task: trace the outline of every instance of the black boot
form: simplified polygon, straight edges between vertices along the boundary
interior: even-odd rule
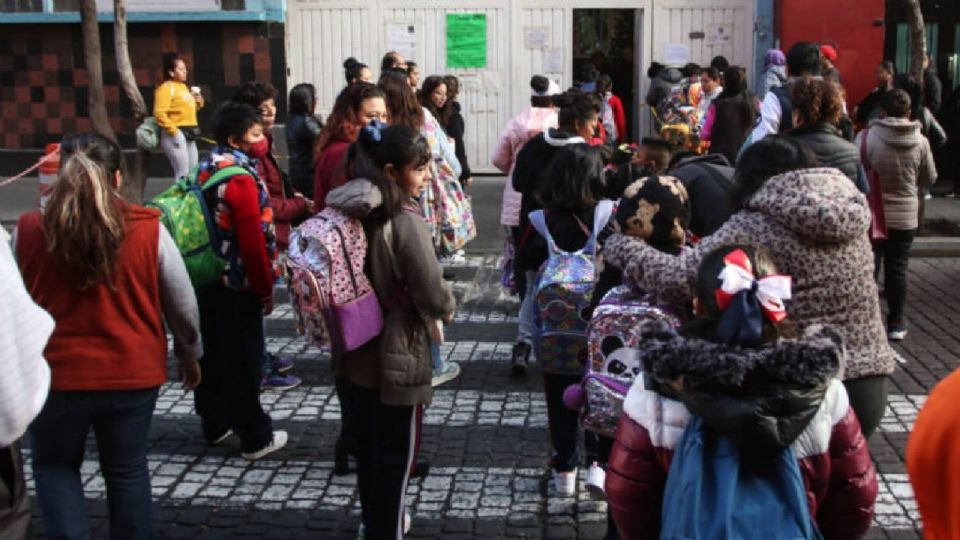
[[[526,367],[529,362],[529,358],[531,353],[531,348],[529,344],[521,342],[514,345],[512,353],[511,368],[513,375],[522,375],[526,373]]]
[[[414,467],[411,473],[411,478],[423,478],[429,475],[430,467],[430,463],[428,459],[424,456],[418,454],[415,459]]]
[[[335,447],[334,475],[339,476],[347,475],[354,471],[350,466],[349,460],[350,454],[342,443],[342,439],[339,439]]]

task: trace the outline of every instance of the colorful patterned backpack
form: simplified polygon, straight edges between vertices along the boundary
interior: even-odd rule
[[[309,337],[318,348],[331,348],[336,353],[352,351],[365,344],[380,334],[383,328],[383,317],[379,301],[364,271],[364,262],[367,251],[366,235],[360,222],[331,207],[327,207],[318,215],[309,219],[291,232],[285,271],[292,303],[298,318],[298,330]]]
[[[547,242],[549,256],[541,272],[535,295],[537,309],[535,330],[537,334],[534,340],[534,352],[544,372],[559,374],[582,374],[586,368],[587,358],[587,328],[588,320],[585,313],[589,308],[597,274],[595,260],[597,236],[610,219],[615,204],[611,201],[600,201],[595,210],[593,228],[587,242],[581,250],[574,252],[561,251],[556,245],[547,227],[544,210],[530,212],[530,222]]]
[[[204,194],[215,189],[235,175],[249,175],[248,170],[236,165],[228,165],[218,170],[201,185],[198,181],[199,168],[195,167],[185,176],[151,200],[147,205],[161,210],[161,221],[170,233],[182,256],[189,276],[194,286],[206,285],[222,278],[228,260],[220,250],[222,234]]]
[[[646,322],[657,320],[663,321],[673,328],[678,328],[682,321],[681,313],[671,306],[656,303],[653,294],[641,294],[626,286],[619,286],[609,291],[595,309],[588,330],[588,372],[582,383],[584,395],[581,419],[584,428],[608,437],[614,437],[626,392],[642,369],[638,347],[640,338],[640,326]]]
[[[477,232],[470,199],[464,192],[462,186],[453,169],[447,162],[441,149],[440,137],[446,140],[446,135],[433,115],[426,115],[423,130],[434,157],[434,162],[431,168],[432,179],[425,189],[421,201],[422,212],[426,219],[434,242],[437,254],[443,258],[452,255],[476,237]]]

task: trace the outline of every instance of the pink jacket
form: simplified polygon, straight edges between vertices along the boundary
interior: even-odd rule
[[[497,145],[491,157],[491,162],[500,170],[508,175],[503,194],[501,218],[501,224],[514,227],[519,226],[521,205],[521,195],[514,190],[510,180],[517,155],[526,142],[548,128],[556,128],[558,124],[557,112],[551,108],[529,108],[511,119],[499,138]]]

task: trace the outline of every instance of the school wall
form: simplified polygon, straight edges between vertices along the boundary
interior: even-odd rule
[[[80,25],[76,23],[51,24],[3,24],[0,38],[0,148],[7,150],[38,149],[50,142],[58,142],[63,135],[92,129],[88,113],[88,85]],[[218,105],[228,99],[242,82],[251,80],[270,81],[278,90],[280,113],[285,115],[286,81],[283,24],[274,22],[188,22],[166,23],[128,23],[129,49],[137,83],[151,111],[154,88],[164,55],[176,53],[184,57],[189,68],[189,84],[201,86],[208,105],[200,111],[200,125],[207,134],[211,115]],[[114,51],[112,24],[101,24],[104,83],[108,114],[123,146],[132,147],[135,127],[129,101],[119,87]]]

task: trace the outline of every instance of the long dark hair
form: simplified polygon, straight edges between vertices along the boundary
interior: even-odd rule
[[[380,77],[378,85],[385,95],[387,109],[389,113],[391,125],[405,125],[418,131],[422,128],[424,121],[423,110],[416,97],[405,75],[392,72],[385,72]]]
[[[122,151],[116,143],[96,133],[84,133],[66,137],[60,146],[65,162],[52,189],[43,213],[42,220],[48,251],[54,254],[73,270],[83,288],[100,283],[110,283],[119,249],[125,237],[126,229],[122,206],[114,191],[113,180],[121,165]]]
[[[370,126],[361,130],[356,142],[350,146],[346,160],[347,178],[364,178],[375,184],[380,190],[383,196],[383,204],[372,212],[366,221],[370,224],[382,223],[399,213],[405,200],[409,198],[396,183],[388,177],[384,170],[387,165],[392,164],[398,171],[410,166],[420,167],[428,163],[432,156],[428,143],[418,131],[403,125],[392,125],[388,127],[373,121]]]
[[[735,189],[734,196],[739,208],[743,208],[746,203],[753,194],[757,192],[766,181],[775,176],[795,170],[818,167],[819,163],[814,153],[807,147],[789,137],[776,135],[771,135],[753,144],[744,151],[738,163],[735,176]]]
[[[359,81],[344,88],[337,97],[333,108],[315,143],[314,150],[314,160],[318,160],[323,150],[336,138],[342,138],[352,142],[356,137],[356,126],[363,123],[359,117],[359,112],[365,100],[375,98],[385,98],[384,93],[376,86],[367,82]]]
[[[451,110],[450,106],[451,102],[449,96],[449,86],[447,90],[448,98],[443,107],[439,108],[431,101],[431,94],[441,85],[447,86],[446,82],[443,77],[434,75],[428,77],[423,81],[419,95],[419,101],[421,106],[429,110],[442,126],[446,126]]]
[[[717,99],[736,98],[741,98],[737,108],[740,124],[745,129],[749,129],[753,127],[756,119],[757,111],[756,105],[752,94],[749,90],[746,77],[746,72],[744,68],[737,66],[729,66],[723,73],[723,90]]]
[[[313,84],[305,83],[301,83],[296,85],[290,90],[289,97],[289,111],[291,116],[308,116],[313,114],[316,101],[316,90]]]
[[[551,162],[545,177],[551,179],[537,195],[544,207],[553,212],[570,212],[578,215],[591,208],[603,197],[605,189],[603,173],[604,161],[602,148],[583,144],[571,144],[560,149]]]

